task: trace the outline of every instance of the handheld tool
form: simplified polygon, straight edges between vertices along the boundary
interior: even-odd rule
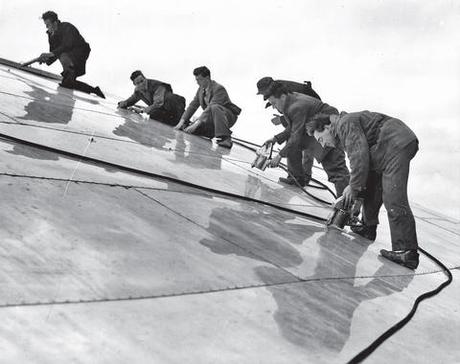
[[[256,151],[256,157],[254,161],[252,162],[251,167],[254,168],[254,167],[263,171],[266,169],[270,162],[272,156],[273,148],[273,143],[267,143],[269,144],[264,144],[262,147],[257,150]]]
[[[329,228],[333,228],[342,230],[346,225],[351,226],[358,224],[359,220],[358,216],[362,205],[362,198],[357,198],[349,209],[344,209],[344,200],[342,195],[334,202],[333,209],[326,222],[326,226]]]

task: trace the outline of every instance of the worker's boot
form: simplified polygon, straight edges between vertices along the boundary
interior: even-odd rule
[[[218,140],[217,143],[220,147],[228,148],[228,149],[232,148],[233,143],[231,137],[225,137]]]
[[[361,224],[363,225],[359,225],[351,226],[351,228],[352,232],[372,241],[375,241],[376,237],[376,233],[377,225],[369,225]]]
[[[104,94],[101,90],[99,86],[95,86],[97,87],[93,88],[92,92],[98,96],[104,99],[105,99],[105,95]]]
[[[396,263],[404,266],[408,268],[413,270],[417,268],[419,263],[419,255],[416,249],[406,250],[394,251],[390,251],[383,249],[379,252],[382,256]]]

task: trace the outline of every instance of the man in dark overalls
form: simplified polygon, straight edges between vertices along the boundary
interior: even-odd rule
[[[366,111],[352,113],[342,113],[338,115],[317,115],[307,125],[308,133],[316,138],[321,145],[337,146],[346,152],[351,166],[350,183],[343,192],[345,208],[349,208],[359,193],[364,194],[363,211],[363,225],[352,229],[356,233],[371,240],[375,240],[379,209],[383,203],[387,211],[390,228],[392,244],[392,251],[382,249],[381,254],[386,258],[411,269],[417,268],[419,262],[418,245],[416,233],[415,220],[409,205],[407,194],[407,184],[411,160],[418,150],[418,139],[411,129],[400,120],[378,113]]]
[[[131,74],[130,78],[135,87],[135,91],[129,98],[118,103],[118,107],[122,108],[126,108],[133,105],[138,101],[141,100],[148,106],[142,110],[151,117],[150,118],[170,125],[175,126],[178,122],[185,109],[185,98],[179,95],[173,93],[172,87],[167,83],[153,79],[147,79],[140,70],[136,70]]]
[[[280,83],[290,92],[298,92],[315,98],[321,101],[321,99],[317,92],[313,89],[310,81],[304,81],[303,83],[285,80],[275,80]],[[264,145],[277,143],[278,144],[282,144],[287,141],[289,135],[288,124],[282,115],[275,115],[270,121],[275,125],[282,125],[285,129],[280,133],[271,138],[264,143]],[[303,169],[305,173],[305,185],[307,185],[311,179],[312,175],[312,169],[314,160],[313,156],[309,155],[307,150],[302,151],[302,159]],[[258,94],[263,94],[267,92],[273,84],[274,80],[272,77],[263,77],[257,82]],[[287,184],[293,184],[294,182],[292,177],[288,176],[287,178],[281,177],[279,178],[280,182]],[[272,106],[268,101],[264,107],[267,108]]]
[[[340,150],[336,148],[324,148],[319,145],[314,138],[306,134],[305,125],[306,121],[318,113],[324,113],[333,114],[339,112],[335,108],[323,102],[316,98],[295,92],[291,92],[280,82],[274,81],[268,89],[259,89],[259,93],[263,95],[277,111],[282,114],[287,123],[286,129],[283,133],[285,134],[286,145],[280,150],[279,154],[272,159],[271,166],[276,168],[283,157],[287,157],[289,174],[293,177],[286,179],[280,179],[281,183],[294,184],[294,178],[302,187],[307,184],[304,168],[302,161],[302,155],[304,151],[311,157],[315,157],[322,165],[328,176],[329,181],[334,183],[337,195],[340,196],[344,188],[348,185],[349,179],[349,172],[345,162],[345,154]]]
[[[93,87],[83,82],[75,80],[78,77],[84,75],[86,71],[85,66],[91,50],[89,45],[81,35],[75,26],[67,22],[61,22],[55,12],[51,11],[47,11],[42,15],[47,31],[50,48],[50,52],[41,54],[38,61],[50,65],[58,59],[63,67],[61,86],[67,88],[78,90],[89,94],[93,93],[102,98],[106,98],[99,87]]]

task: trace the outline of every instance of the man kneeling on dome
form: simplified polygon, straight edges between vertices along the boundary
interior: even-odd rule
[[[407,184],[411,160],[418,151],[418,139],[411,129],[400,120],[380,113],[365,111],[350,113],[343,112],[339,115],[318,114],[307,123],[307,130],[308,134],[315,137],[322,146],[334,146],[345,151],[350,162],[350,182],[343,192],[345,208],[350,207],[359,192],[363,192],[364,196],[363,207],[363,225],[352,227],[352,231],[370,240],[375,240],[379,209],[383,203],[387,211],[390,228],[392,244],[392,251],[382,249],[380,252],[383,257],[411,269],[417,268],[419,259],[415,220],[408,202],[407,191]]]

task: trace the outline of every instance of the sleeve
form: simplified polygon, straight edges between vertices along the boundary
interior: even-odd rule
[[[189,105],[183,114],[182,113],[181,119],[188,121],[190,118],[196,111],[199,107],[200,106],[199,99],[199,93],[200,89],[199,88],[194,98]]]
[[[370,159],[369,154],[369,149],[367,140],[358,118],[351,118],[344,121],[339,127],[339,137],[343,144],[350,163],[350,185],[353,190],[357,191],[361,191],[365,189],[369,170],[369,163]]]
[[[131,106],[135,104],[141,99],[140,95],[136,92],[134,92],[129,98],[125,100],[127,104],[127,106]]]
[[[281,133],[277,134],[276,134],[274,138],[275,138],[278,144],[282,144],[283,143],[289,138],[290,132],[289,128],[287,126]]]
[[[163,105],[166,92],[166,87],[164,86],[158,86],[153,95],[153,100],[152,107],[155,108],[161,108]]]
[[[60,44],[54,49],[51,51],[56,55],[54,56],[58,57],[63,53],[72,49],[74,45],[74,39],[78,38],[79,33],[76,27],[70,24],[64,24],[66,25],[62,25],[62,35]]]
[[[305,124],[306,119],[306,115],[304,111],[301,107],[293,109],[290,116],[289,114],[289,118],[291,121],[291,127],[285,130],[289,130],[289,134],[287,142],[285,146],[281,149],[279,154],[283,157],[286,157],[289,152],[293,147],[301,142],[302,138],[306,137]]]

